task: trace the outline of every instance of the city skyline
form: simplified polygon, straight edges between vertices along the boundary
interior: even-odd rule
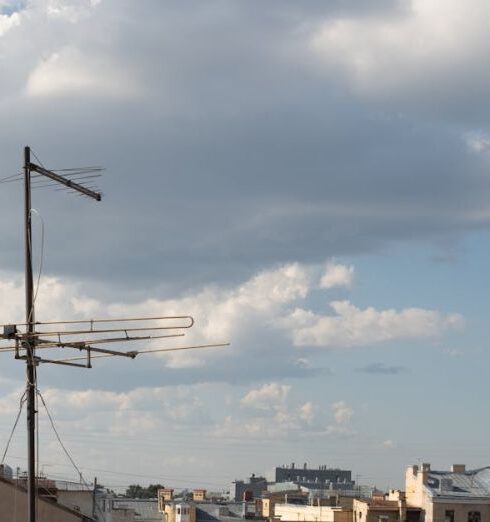
[[[38,381],[64,441],[88,480],[96,474],[105,485],[163,480],[171,485],[225,487],[234,479],[266,474],[282,462],[315,463],[352,470],[356,482],[400,488],[406,466],[427,461],[442,469],[463,461],[469,468],[484,464],[490,422],[486,414],[487,330],[486,268],[489,261],[490,132],[486,96],[490,80],[482,65],[490,40],[485,25],[490,9],[483,0],[464,6],[455,0],[358,1],[226,1],[0,0],[0,115],[0,179],[21,171],[23,145],[29,145],[48,169],[102,164],[106,169],[100,185],[105,198],[98,204],[40,189],[33,192],[33,204],[45,224],[45,250],[36,314],[39,320],[180,314],[191,314],[197,323],[185,343],[232,342],[229,348],[110,362],[103,360],[90,371],[41,367]],[[22,185],[4,183],[0,185],[0,323],[23,321]],[[24,385],[24,366],[4,353],[0,375],[0,440],[7,441]],[[42,415],[40,468],[66,478],[74,477]],[[5,462],[25,468],[24,424],[22,419]],[[34,218],[35,264],[39,266],[41,223]],[[148,347],[180,345],[152,342]]]

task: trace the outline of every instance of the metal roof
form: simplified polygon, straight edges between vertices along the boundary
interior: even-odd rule
[[[426,486],[430,494],[434,497],[471,498],[487,498],[490,502],[490,467],[485,467],[479,469],[456,473],[448,471],[429,471]]]
[[[156,499],[138,499],[116,498],[114,500],[114,508],[119,509],[131,509],[135,511],[135,515],[134,520],[140,522],[153,522],[155,521],[162,522],[162,514],[158,512],[158,503]]]

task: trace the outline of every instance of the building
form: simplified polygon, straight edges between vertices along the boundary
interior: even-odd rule
[[[352,510],[347,510],[340,507],[303,505],[289,504],[275,504],[275,510],[274,519],[283,522],[352,522]]]
[[[409,467],[406,472],[406,500],[408,506],[418,507],[422,510],[424,522],[490,522],[490,466],[473,470],[466,470],[465,465],[459,464],[453,465],[450,471],[440,471],[432,470],[430,464],[424,463],[420,467],[416,465]]]
[[[412,507],[407,506],[406,498],[403,492],[396,490],[391,490],[388,496],[384,495],[374,495],[369,499],[355,499],[353,502],[353,522],[419,522],[421,517],[421,512],[420,508]]]
[[[208,492],[204,489],[194,489],[193,492],[193,500],[196,502],[202,502],[206,501],[206,494]]]
[[[355,490],[355,481],[352,480],[352,472],[348,470],[343,470],[336,468],[329,468],[325,465],[321,465],[316,469],[308,468],[306,462],[303,467],[297,468],[293,462],[290,466],[275,467],[275,479],[276,483],[281,482],[292,482],[300,486],[311,488],[339,490]]]
[[[12,481],[0,478],[0,522],[11,522],[15,520],[27,520],[27,493],[25,488]],[[40,497],[37,502],[38,522],[95,522],[95,519],[80,512],[59,504],[54,499]]]
[[[261,497],[263,492],[267,490],[268,485],[267,480],[263,477],[257,477],[253,473],[247,482],[241,480],[237,480],[234,482],[235,488],[234,501],[241,501],[243,500],[250,501]]]
[[[166,501],[173,500],[174,496],[174,489],[170,488],[165,488],[161,490],[159,490],[159,498],[161,497],[163,501],[168,500]]]
[[[275,517],[275,508],[276,504],[285,504],[289,503],[294,504],[301,504],[306,505],[308,500],[308,494],[303,492],[298,488],[282,491],[267,491],[263,493],[262,499],[259,500],[260,506],[259,510],[258,510],[263,518],[271,519]]]
[[[112,520],[105,515],[106,521],[119,522],[120,519],[126,522],[126,518],[122,517],[128,517],[128,522],[162,522],[163,517],[162,516],[158,509],[158,503],[156,499],[142,499],[120,498],[113,498],[111,504],[111,510]]]
[[[163,522],[196,522],[196,507],[193,503],[182,501],[174,501],[169,502],[165,502],[163,506]]]

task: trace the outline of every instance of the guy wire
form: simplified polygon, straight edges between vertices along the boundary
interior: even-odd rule
[[[3,465],[12,439],[19,420],[22,412],[23,406],[26,401],[27,397],[26,396],[26,390],[24,390],[19,402],[19,410],[16,417],[14,424],[9,437],[1,460],[0,465]]]
[[[78,467],[71,455],[66,448],[57,430],[52,416],[47,406],[43,396],[39,389],[36,386],[36,393],[40,398],[45,410],[54,433],[63,451],[78,474],[84,485],[90,490],[91,488],[90,486],[84,478],[81,471]],[[101,509],[94,498],[94,503],[96,507],[99,511],[104,521],[106,520],[104,514]]]

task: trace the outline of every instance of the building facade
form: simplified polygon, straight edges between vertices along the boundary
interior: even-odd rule
[[[467,471],[464,465],[453,465],[450,471],[440,471],[432,470],[430,464],[424,463],[420,467],[416,465],[409,467],[406,472],[406,498],[408,506],[418,507],[422,510],[424,522],[490,522],[490,467]]]
[[[257,477],[253,474],[248,481],[236,480],[234,483],[235,488],[234,499],[236,501],[244,501],[242,500],[251,501],[261,497],[263,492],[267,490],[268,484],[267,480],[263,477]]]
[[[356,482],[352,480],[352,472],[349,470],[344,470],[336,468],[329,468],[325,465],[321,465],[317,469],[309,468],[306,463],[301,467],[297,467],[293,462],[290,466],[284,466],[275,468],[275,482],[292,482],[300,486],[315,488],[338,490],[354,490]]]

